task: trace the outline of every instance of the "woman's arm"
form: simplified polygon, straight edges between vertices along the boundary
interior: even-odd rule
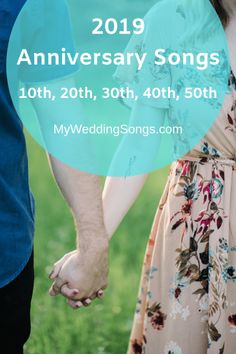
[[[107,231],[109,238],[111,238],[126,214],[133,204],[137,198],[146,180],[147,175],[140,175],[142,176],[128,177],[127,178],[121,177],[107,177],[103,193],[103,199],[104,219],[105,227]]]
[[[111,238],[126,214],[137,198],[147,178],[147,174],[143,174],[138,176],[124,177],[107,177],[103,193],[103,205],[105,226],[109,236]],[[161,140],[160,135],[156,134],[147,138],[135,139],[131,141],[132,137],[126,136],[119,147],[117,152],[112,162],[111,171],[119,162],[119,166],[123,166],[125,172],[130,164],[131,157],[135,156],[135,161],[132,163],[137,165],[133,165],[134,171],[141,170],[144,166],[147,170],[153,166],[154,166],[153,161],[156,159]],[[139,125],[143,127],[146,125],[155,127],[156,132],[162,124],[163,125],[166,110],[154,108],[150,106],[146,106],[138,102],[132,110],[131,120],[130,124]],[[130,156],[126,155],[129,150]]]

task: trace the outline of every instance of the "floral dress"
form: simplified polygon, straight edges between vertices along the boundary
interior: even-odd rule
[[[231,73],[229,82],[230,92],[226,98],[219,116],[201,143],[185,157],[172,164],[166,187],[158,208],[146,250],[136,311],[128,352],[130,354],[231,354],[235,352],[236,344],[236,97],[235,76]]]

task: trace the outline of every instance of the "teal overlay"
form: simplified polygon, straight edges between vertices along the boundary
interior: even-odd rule
[[[56,158],[76,169],[103,176],[133,176],[149,172],[165,166],[186,154],[197,145],[211,127],[218,115],[228,89],[228,79],[230,71],[227,41],[223,27],[209,0],[191,1],[182,0],[142,1],[122,1],[121,7],[105,0],[98,1],[66,0],[28,0],[17,19],[10,38],[7,60],[7,76],[12,100],[22,122],[34,138],[45,150]],[[104,88],[108,88],[113,96],[108,98],[102,97]],[[97,28],[98,34],[91,33]]]

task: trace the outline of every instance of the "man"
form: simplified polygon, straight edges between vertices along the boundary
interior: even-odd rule
[[[0,5],[0,155],[0,342],[5,354],[22,354],[24,345],[30,334],[30,306],[34,281],[33,262],[34,208],[34,201],[29,189],[26,147],[22,125],[13,106],[9,92],[6,75],[6,56],[9,37],[15,20],[26,0],[1,0]],[[102,257],[104,249],[108,248],[108,241],[104,226],[101,196],[98,177],[72,169],[50,156],[53,174],[73,214],[76,226],[80,231],[78,246],[76,250],[68,254],[55,264],[51,278],[57,278],[50,291],[51,295],[61,294],[67,298],[70,305],[75,309],[89,304],[93,298],[102,294],[107,282],[107,260]],[[98,268],[103,269],[104,277],[103,283],[97,283],[95,277],[91,276],[87,282],[84,274],[89,274],[88,268],[94,269],[98,263],[103,265]],[[44,108],[43,103],[37,102],[36,107],[40,115],[44,115]],[[95,248],[93,240],[95,236],[97,240]],[[53,85],[59,85],[56,81]],[[56,277],[62,269],[59,277]]]

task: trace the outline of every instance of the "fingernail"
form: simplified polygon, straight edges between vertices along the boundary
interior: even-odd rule
[[[85,300],[85,303],[88,305],[92,304],[91,303],[91,301],[92,300],[89,299]]]
[[[52,270],[49,275],[50,280],[52,276],[54,272],[54,271]]]

